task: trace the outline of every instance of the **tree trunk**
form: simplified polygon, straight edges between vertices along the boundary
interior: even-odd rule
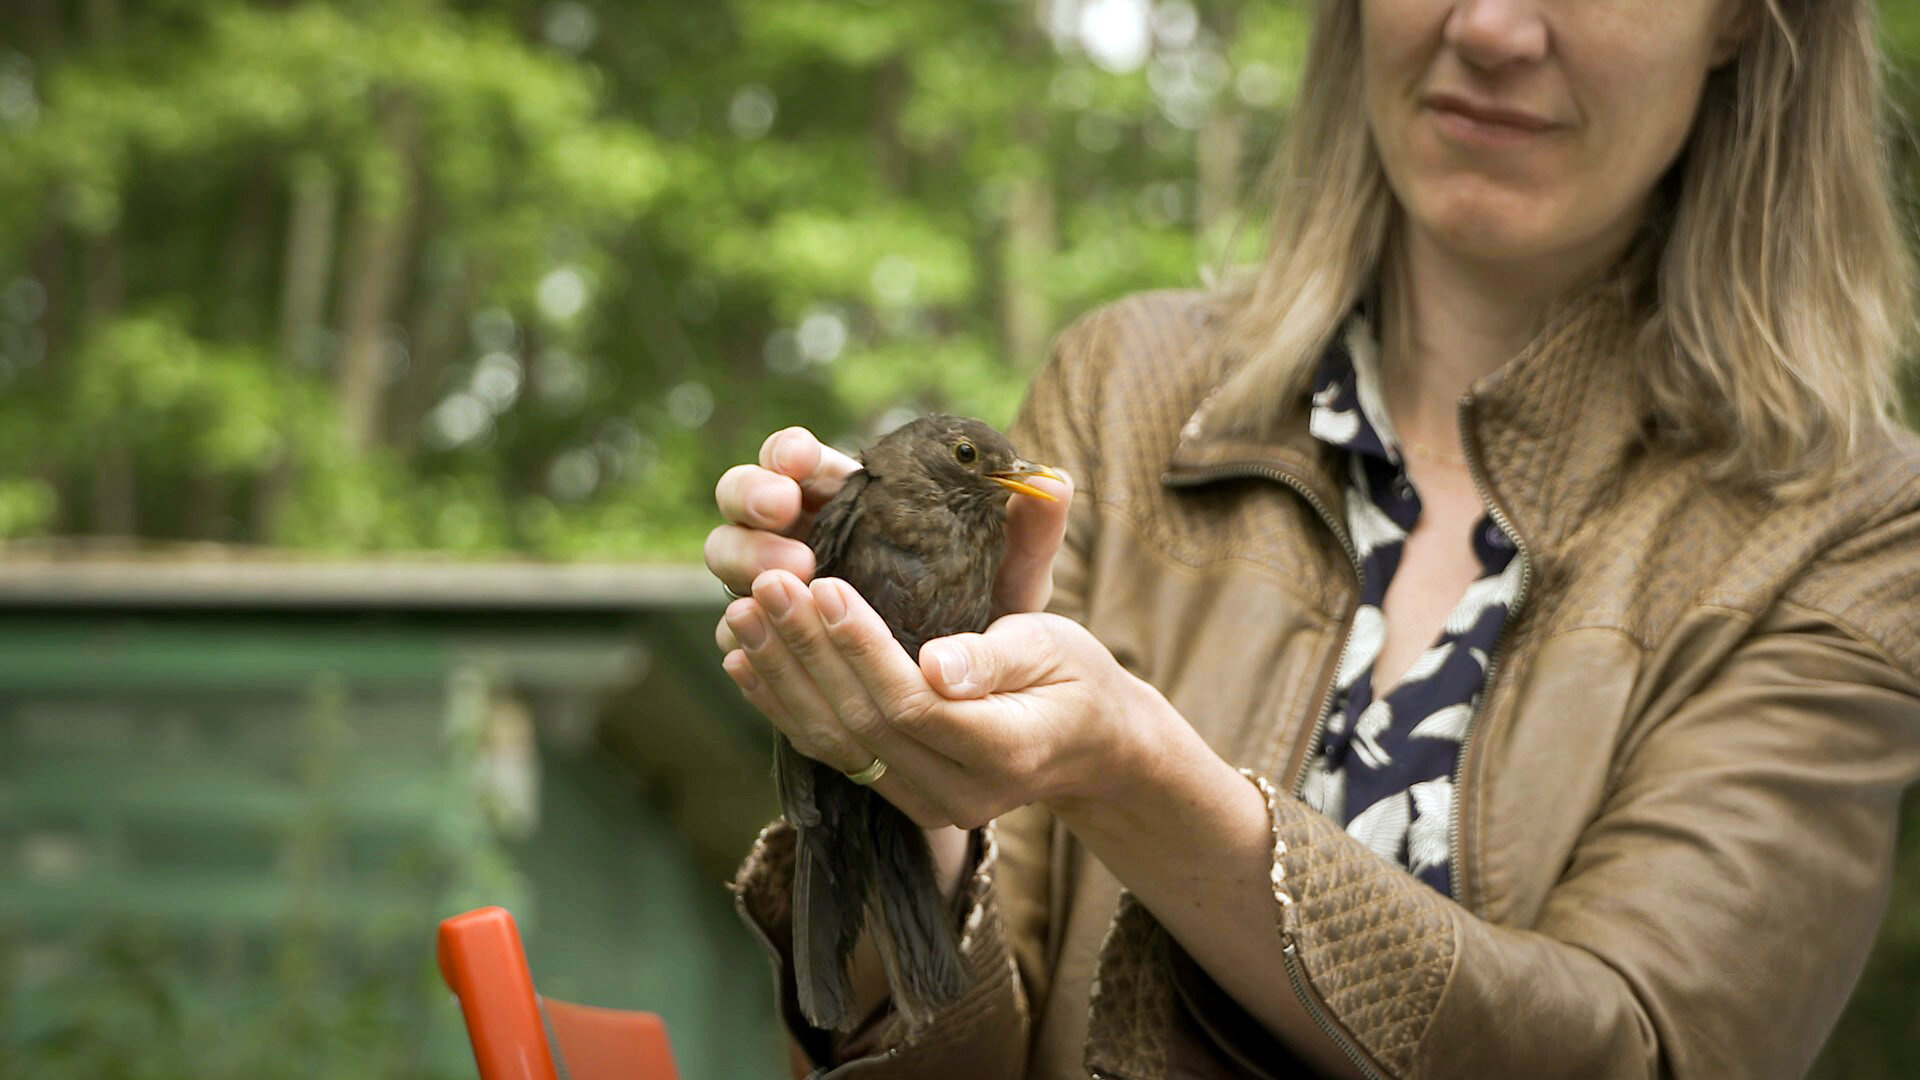
[[[1207,266],[1213,266],[1232,254],[1228,249],[1242,202],[1243,174],[1248,122],[1244,111],[1229,88],[1215,104],[1196,138],[1197,213],[1196,229]],[[1236,10],[1219,4],[1202,8],[1203,23],[1225,50],[1233,41],[1237,27]]]
[[[911,85],[905,56],[894,55],[883,62],[874,73],[870,139],[877,173],[889,190],[898,193],[906,191],[909,181],[910,154],[900,131],[901,118]]]
[[[123,432],[116,428],[101,433],[102,441],[94,456],[92,491],[92,531],[100,535],[131,537],[138,533],[137,479],[135,455]],[[94,240],[86,252],[86,302],[77,338],[119,316],[125,306],[124,259],[118,232],[110,232]],[[119,37],[121,16],[118,0],[89,0],[83,10],[85,34],[91,44],[110,43]]]
[[[44,334],[43,368],[36,380],[52,401],[64,400],[67,374],[59,369],[75,320],[72,298],[70,243],[66,229],[54,223],[59,219],[48,196],[37,215],[43,226],[30,251],[30,273],[44,289],[45,305],[40,321]],[[18,0],[8,27],[14,43],[36,66],[36,91],[44,98],[46,77],[63,50],[65,35],[57,0]],[[47,530],[54,535],[81,531],[82,477],[67,461],[48,457],[37,466],[38,475],[58,494]]]
[[[1048,146],[1048,121],[1046,111],[1037,109],[1019,116],[1013,133],[1021,172],[1012,180],[1005,231],[1001,243],[1000,308],[1003,346],[1016,369],[1029,370],[1041,364],[1053,328],[1054,312],[1045,276],[1058,247],[1057,210]],[[1016,56],[1031,56],[1047,48],[1040,31],[1039,11],[1037,7],[1016,23],[1009,49]]]
[[[116,428],[102,433],[102,442],[94,457],[92,492],[92,531],[99,535],[131,537],[138,532],[137,489],[134,454],[122,431]],[[94,241],[87,253],[87,292],[83,324],[89,331],[118,316],[124,305],[124,271],[121,247],[117,234],[110,233]]]
[[[1050,177],[1038,168],[1035,173],[1022,176],[1013,183],[1003,244],[1002,299],[1003,343],[1009,357],[1020,367],[1031,368],[1040,364],[1053,328],[1053,306],[1046,287],[1046,270],[1057,248],[1056,205]]]
[[[403,376],[391,388],[383,439],[402,461],[411,461],[418,449],[425,419],[439,400],[454,357],[465,343],[465,314],[476,289],[469,260],[463,255],[428,255],[429,238],[436,236],[443,224],[426,204],[413,222],[422,256],[409,308],[410,316],[407,324],[408,360]]]
[[[260,337],[268,327],[258,325],[258,313],[267,301],[263,284],[270,272],[274,179],[266,161],[255,161],[249,168],[232,204],[229,230],[223,248],[222,271],[216,320],[219,336],[236,339]]]
[[[84,6],[85,19],[91,40],[96,43],[112,42],[118,38],[122,21],[120,0],[87,0]]]
[[[677,315],[673,288],[661,272],[642,233],[636,229],[627,239],[628,258],[626,264],[632,279],[634,294],[641,299],[633,307],[633,325],[641,341],[645,343],[654,362],[655,384],[669,387],[702,369],[698,348]]]
[[[363,456],[375,446],[381,432],[381,413],[388,381],[382,355],[384,327],[393,320],[406,278],[412,219],[417,210],[418,171],[422,137],[419,110],[411,98],[396,94],[381,108],[381,128],[393,171],[391,191],[381,191],[363,177],[348,228],[346,254],[342,264],[340,305],[343,342],[335,379],[341,417],[343,445],[351,456]]]
[[[64,35],[59,14],[59,0],[17,0],[17,11],[9,20],[10,28],[14,31],[17,44],[42,71],[46,70],[49,61],[61,51]]]
[[[1244,111],[1224,105],[1212,113],[1196,137],[1196,166],[1198,193],[1197,229],[1209,251],[1214,243],[1223,243],[1241,204],[1242,174],[1247,124]]]
[[[44,289],[45,303],[40,322],[45,337],[41,368],[36,381],[50,400],[64,401],[69,377],[62,367],[75,315],[72,302],[70,243],[66,230],[56,225],[45,225],[31,252],[31,273]],[[47,457],[38,465],[38,474],[56,493],[55,508],[46,528],[53,535],[83,531],[80,515],[82,482],[77,470],[67,461],[57,457]],[[43,221],[52,218],[51,212],[43,212]]]
[[[296,163],[291,180],[291,201],[280,293],[280,361],[289,378],[298,378],[321,358],[316,355],[328,281],[332,268],[339,185],[331,165],[311,157]],[[280,457],[259,480],[254,492],[249,535],[254,542],[271,542],[276,533],[278,516],[291,488],[298,465],[296,447],[290,437],[282,444]]]
[[[102,443],[96,452],[92,488],[92,533],[99,536],[132,537],[138,533],[137,494],[134,456],[123,435],[116,431],[104,434]]]
[[[457,271],[428,284],[425,298],[416,305],[409,329],[409,362],[404,380],[395,388],[387,424],[386,442],[405,460],[416,454],[424,420],[438,400],[453,356],[461,343],[461,315],[466,307],[466,289],[464,275]]]
[[[319,359],[313,352],[325,305],[327,282],[332,268],[338,184],[332,167],[319,159],[308,159],[297,165],[293,176],[286,256],[282,271],[280,334],[280,353],[283,365],[290,371],[306,369]]]
[[[194,472],[188,479],[180,529],[180,534],[189,538],[203,540],[229,540],[224,523],[232,479],[227,474],[204,468]]]

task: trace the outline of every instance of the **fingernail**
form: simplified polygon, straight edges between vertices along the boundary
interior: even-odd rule
[[[772,459],[777,471],[791,475],[794,469],[789,463],[790,453],[798,447],[799,434],[795,429],[789,428],[782,432],[774,448]]]
[[[747,506],[750,512],[764,523],[773,524],[782,510],[781,503],[775,492],[767,490],[753,492],[747,499]]]
[[[835,581],[823,580],[814,584],[811,589],[817,607],[827,624],[836,625],[844,619],[848,610],[845,598],[840,590],[841,586]]]
[[[765,642],[767,635],[767,627],[758,614],[750,609],[745,609],[738,613],[730,615],[728,621],[730,627],[738,639],[749,648],[756,648]]]
[[[972,688],[972,680],[966,656],[962,651],[949,646],[930,646],[931,650],[944,682],[950,691],[965,691]]]
[[[784,617],[792,607],[792,599],[785,579],[776,578],[764,592],[764,597],[756,592],[756,596],[775,618]]]
[[[744,691],[751,692],[758,688],[758,680],[744,652],[736,649],[728,653],[722,660],[723,671]]]

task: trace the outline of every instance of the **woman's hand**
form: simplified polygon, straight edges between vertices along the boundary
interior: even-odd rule
[[[770,434],[760,449],[758,465],[736,465],[721,476],[716,488],[716,502],[726,523],[710,532],[705,544],[705,563],[732,593],[744,595],[754,580],[769,569],[784,569],[803,581],[811,580],[815,569],[814,555],[804,541],[816,512],[839,491],[848,476],[859,469],[859,462],[819,442],[806,428],[792,427]],[[1059,495],[1057,504],[1017,495],[1010,498],[1007,513],[1007,546],[995,588],[996,614],[1043,610],[1052,591],[1051,564],[1064,534],[1072,487],[1041,476],[1030,481]],[[723,654],[739,646],[724,620],[715,632]]]
[[[1126,671],[1090,633],[1070,620],[1040,613],[1001,617],[985,633],[956,635],[927,642],[916,666],[873,610],[845,582],[830,578],[805,584],[789,571],[774,569],[754,580],[751,597],[731,604],[724,620],[743,648],[729,652],[722,664],[746,695],[804,754],[851,772],[879,757],[889,768],[874,788],[925,828],[976,827],[1012,809],[1038,801],[1059,806],[1104,802],[1157,760],[1156,741],[1178,717],[1158,692]]]
[[[706,564],[731,592],[742,595],[769,570],[783,570],[802,593],[815,570],[814,554],[804,541],[815,513],[837,493],[860,463],[824,444],[803,427],[790,427],[770,435],[761,447],[757,464],[729,468],[716,485],[716,501],[726,524],[710,532],[705,545]],[[1007,547],[994,588],[997,613],[1042,610],[1052,594],[1051,562],[1064,536],[1073,485],[1042,477],[1030,481],[1055,492],[1057,503],[1013,495],[1007,507]],[[966,857],[965,831],[947,827],[929,827],[928,834],[946,893],[958,887]],[[865,767],[878,754],[866,753],[851,762],[842,759],[858,744],[842,730],[794,741],[801,752],[851,771]],[[716,642],[736,680],[749,667],[733,624],[735,609],[750,608],[758,620],[765,617],[757,606],[737,601],[716,628]],[[874,787],[923,823],[940,819],[932,803],[911,794],[900,778],[882,778]],[[770,711],[771,694],[748,695],[777,725],[786,713]]]

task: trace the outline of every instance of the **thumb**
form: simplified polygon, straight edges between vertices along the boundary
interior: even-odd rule
[[[1019,494],[1008,499],[1005,550],[994,588],[995,607],[1004,613],[1044,611],[1052,593],[1052,563],[1065,535],[1069,509],[1074,493],[1073,479],[1062,470],[1058,470],[1061,480],[1045,477],[1029,478],[1033,485],[1057,496],[1055,503]]]
[[[918,656],[922,673],[937,692],[951,700],[979,698],[995,693],[1018,691],[1048,680],[1055,670],[1061,649],[1050,630],[1059,617],[1031,614],[1017,614],[998,619],[986,633],[959,634],[927,641]]]

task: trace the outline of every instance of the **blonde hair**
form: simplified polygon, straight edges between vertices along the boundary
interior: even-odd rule
[[[1641,348],[1636,370],[1658,434],[1670,442],[1709,451],[1709,477],[1791,499],[1824,491],[1846,468],[1869,434],[1900,428],[1896,371],[1916,332],[1914,264],[1895,198],[1881,108],[1890,120],[1872,0],[1750,0],[1765,13],[1733,59],[1710,73],[1688,143],[1657,191],[1639,239],[1613,270],[1636,303]],[[1264,263],[1219,285],[1230,349],[1243,360],[1212,406],[1226,424],[1259,431],[1276,417],[1275,401],[1308,392],[1319,355],[1364,292],[1383,279],[1393,285],[1396,206],[1364,117],[1359,0],[1320,0],[1289,133],[1270,167],[1271,243]]]

